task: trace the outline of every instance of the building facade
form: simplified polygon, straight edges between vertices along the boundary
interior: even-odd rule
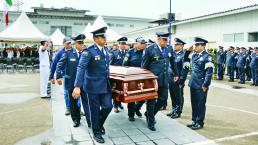
[[[184,20],[179,21],[175,21],[172,25],[172,38],[177,37],[182,39],[189,44],[193,41],[193,38],[197,36],[205,38],[209,41],[208,48],[214,48],[218,46],[218,45],[222,45],[226,47],[231,46],[238,46],[251,47],[258,46],[258,3],[257,5],[253,5],[227,11],[212,14]],[[135,38],[140,34],[147,38],[155,39],[155,32],[163,31],[167,32],[169,25],[168,24],[146,29],[143,29],[121,34],[131,38]]]
[[[53,8],[33,7],[33,12],[27,12],[28,16],[34,25],[42,32],[47,35],[51,35],[58,27],[66,36],[74,36],[82,33],[87,24],[89,23],[93,24],[97,16],[95,15],[88,15],[89,10],[78,10],[71,8],[63,8],[59,9]],[[148,23],[153,19],[138,18],[128,17],[106,16],[102,16],[105,21],[109,26],[111,28],[118,33],[124,33],[132,31],[150,26],[152,24]],[[9,11],[9,25],[11,25],[19,16],[21,12],[13,11]],[[0,11],[0,24],[1,22],[0,31],[6,28],[5,25],[5,19],[2,11]]]

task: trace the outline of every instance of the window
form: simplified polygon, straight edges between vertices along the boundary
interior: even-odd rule
[[[53,34],[58,27],[64,35],[70,37],[71,37],[72,33],[72,27],[70,26],[51,26],[50,29],[51,34]]]
[[[248,33],[248,42],[258,42],[258,32],[254,32],[252,33]]]
[[[223,37],[224,42],[234,42],[234,34],[224,34]]]
[[[116,27],[124,27],[124,24],[116,24]]]
[[[134,25],[132,24],[129,26],[132,28],[134,28]]]
[[[114,27],[114,24],[110,23],[108,23],[106,24],[110,27]]]
[[[79,22],[75,22],[74,25],[83,25],[83,23]]]
[[[236,33],[235,35],[234,33],[234,38],[235,42],[243,42],[244,40],[244,33]]]
[[[37,24],[37,21],[32,21],[33,24]]]
[[[39,21],[39,24],[49,24],[49,22],[47,21]]]
[[[243,42],[244,40],[244,33],[236,33],[232,34],[224,34],[223,37],[223,41],[226,42]]]

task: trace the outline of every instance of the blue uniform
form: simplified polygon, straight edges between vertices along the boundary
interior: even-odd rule
[[[240,79],[240,83],[245,83],[245,67],[247,67],[246,64],[246,59],[248,55],[245,53],[240,53],[238,56],[238,60],[236,65],[238,69],[239,79]]]
[[[124,58],[123,65],[124,66],[141,67],[142,58],[143,54],[143,50],[139,51],[138,52],[136,48],[131,48],[133,49],[130,49],[127,53]],[[136,102],[128,103],[128,116],[130,117],[134,117],[135,113],[135,111],[139,111],[142,106],[143,105],[145,101],[139,101],[141,102]]]
[[[218,71],[217,76],[218,74],[218,79],[222,80],[223,78],[224,70],[223,72],[223,67],[225,63],[226,58],[225,53],[224,51],[218,51],[217,54],[217,64],[218,68],[217,73]]]
[[[229,79],[232,81],[234,81],[234,72],[235,64],[234,59],[235,61],[235,56],[238,54],[234,52],[228,52],[227,55],[226,62],[229,74]]]
[[[192,115],[192,121],[199,124],[199,125],[203,125],[204,123],[206,109],[206,105],[207,93],[209,91],[204,92],[201,90],[202,86],[206,87],[207,89],[210,85],[214,66],[212,56],[210,55],[205,51],[203,51],[203,52],[199,54],[195,53],[192,56],[192,72],[191,77],[188,84],[190,88],[191,95]]]
[[[124,58],[127,52],[126,50],[120,51],[120,49],[115,49],[117,50],[112,51],[111,63],[109,64],[116,66],[122,66]],[[114,108],[118,108],[118,106],[121,106],[121,102],[117,101],[114,99],[113,102]]]
[[[76,122],[80,122],[80,107],[78,107],[78,101],[80,104],[80,99],[75,99],[72,97],[72,93],[74,88],[74,83],[76,75],[77,66],[79,61],[79,57],[76,50],[72,48],[72,49],[66,51],[61,58],[57,64],[56,77],[57,79],[64,78],[64,87],[68,92],[70,103],[71,109],[70,107],[71,112],[71,116],[73,121]],[[63,74],[64,71],[64,76]]]
[[[170,95],[172,102],[172,113],[176,113],[180,115],[182,113],[184,101],[183,90],[184,90],[185,82],[187,75],[189,71],[190,65],[190,59],[185,59],[185,51],[182,50],[178,52],[174,52],[173,55],[175,59],[175,63],[177,67],[179,74],[179,80],[176,82],[174,82],[173,77],[174,76],[172,71],[173,70],[169,69],[169,87]]]
[[[249,65],[251,69],[252,75],[253,85],[254,85],[258,86],[258,54],[256,53],[252,53],[251,56],[251,61]]]
[[[178,71],[176,67],[175,62],[173,55],[173,51],[172,48],[161,48],[155,43],[150,46],[144,50],[143,58],[141,66],[146,69],[150,70],[152,73],[158,77],[157,81],[159,86],[158,91],[158,98],[153,112],[150,111],[148,112],[149,126],[153,125],[154,121],[154,117],[155,115],[160,109],[166,103],[168,95],[168,83],[169,73],[168,75],[169,63],[175,76],[178,76]],[[151,110],[152,106],[153,105],[149,105],[149,110]]]
[[[49,78],[50,80],[54,79],[54,75],[56,70],[56,67],[58,62],[61,58],[65,52],[65,48],[62,48],[56,55],[53,62],[51,63],[50,78]],[[64,96],[66,107],[66,109],[70,109],[70,102],[68,94],[68,92],[64,87]]]
[[[246,80],[249,81],[251,81],[252,76],[251,71],[250,65],[251,59],[251,53],[247,52],[246,55],[247,53],[246,62],[246,66],[247,66],[245,71],[247,78]]]
[[[234,70],[237,72],[235,73],[236,77],[234,78],[239,79],[239,73],[238,69],[236,65],[239,57],[239,53],[236,53],[235,57],[234,58]]]
[[[109,75],[109,70],[110,58],[108,48],[104,47],[105,48],[100,48],[95,44],[90,46],[86,49],[83,52],[77,68],[77,72],[75,81],[74,85],[83,89],[87,94],[89,100],[90,108],[90,112],[92,127],[94,135],[101,135],[101,128],[104,124],[105,121],[109,114],[112,109],[112,104],[111,87]]]

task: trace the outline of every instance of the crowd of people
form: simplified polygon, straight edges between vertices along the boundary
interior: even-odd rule
[[[194,39],[194,43],[191,47],[184,49],[186,43],[179,38],[175,38],[173,47],[168,45],[170,33],[156,33],[157,36],[156,41],[146,40],[142,37],[136,37],[134,44],[129,46],[127,37],[122,37],[116,41],[119,43],[108,48],[106,40],[106,33],[107,27],[103,27],[92,32],[94,43],[86,48],[84,45],[85,35],[81,34],[72,39],[67,37],[63,40],[64,47],[57,53],[51,65],[49,61],[49,49],[47,41],[40,42],[42,46],[38,49],[40,61],[41,98],[50,98],[47,94],[47,84],[49,80],[53,84],[57,83],[64,86],[64,98],[66,106],[66,110],[65,115],[70,115],[75,127],[80,126],[81,114],[81,103],[83,108],[88,126],[93,131],[94,139],[101,144],[105,142],[102,136],[105,132],[104,123],[112,109],[117,113],[123,108],[122,103],[112,99],[112,89],[109,76],[109,65],[139,67],[147,69],[157,76],[158,88],[158,98],[137,102],[127,103],[129,121],[135,121],[135,115],[142,117],[141,108],[144,103],[146,103],[146,110],[145,114],[147,126],[151,131],[156,131],[156,123],[155,116],[166,103],[170,92],[172,103],[171,112],[166,115],[174,119],[181,117],[183,111],[184,101],[184,87],[189,71],[191,74],[188,85],[190,89],[192,112],[192,122],[186,126],[194,130],[202,129],[204,126],[206,107],[206,100],[214,69],[214,59],[212,55],[206,51],[207,40],[197,37]],[[254,48],[254,51],[250,55],[245,52],[243,47],[239,53],[233,51],[231,46],[226,54],[221,46],[219,50],[216,54],[218,57],[217,61],[218,67],[218,79],[222,81],[226,66],[229,73],[229,77],[232,78],[232,68],[235,70],[235,64],[238,66],[238,76],[242,82],[243,76],[242,71],[248,67],[249,62],[254,84],[258,83],[257,79],[258,63],[258,48]],[[233,67],[231,65],[231,61],[235,60],[235,56],[239,56],[236,62]],[[241,60],[246,60],[243,66]]]
[[[25,48],[4,48],[1,52],[1,56],[4,58],[11,58],[9,59],[14,58],[29,57],[33,57],[38,58],[39,54],[38,56],[38,50],[37,48],[27,47]]]

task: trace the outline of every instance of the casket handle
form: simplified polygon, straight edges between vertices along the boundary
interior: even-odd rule
[[[128,83],[124,83],[123,86],[123,88],[124,96],[128,96]]]
[[[138,83],[138,89],[140,89],[143,93],[144,89],[144,83]]]
[[[158,84],[156,79],[154,80],[153,80],[155,91],[158,91]]]

